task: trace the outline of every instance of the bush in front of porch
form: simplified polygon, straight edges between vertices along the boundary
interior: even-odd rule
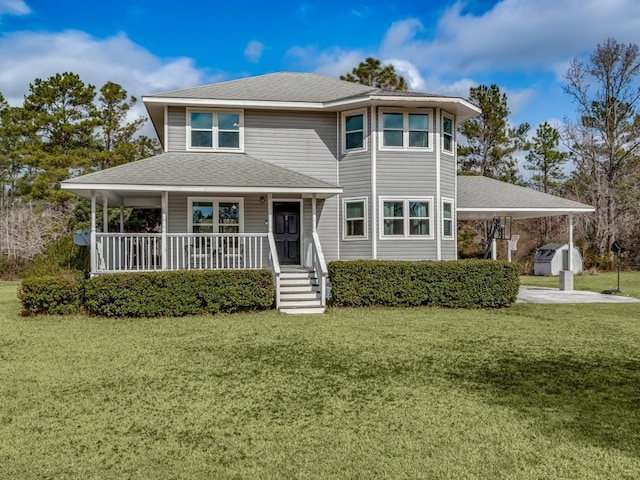
[[[331,285],[331,303],[336,306],[428,306],[462,308],[487,307],[493,308],[507,306],[515,302],[518,293],[520,265],[514,263],[486,260],[466,260],[441,262],[429,261],[403,261],[355,260],[329,262],[328,268]]]
[[[192,315],[206,313],[210,314],[248,310],[270,309],[274,302],[274,286],[271,272],[267,270],[216,270],[214,271],[185,271],[130,273],[97,276],[86,281],[84,305],[90,314],[112,317],[147,317]]]

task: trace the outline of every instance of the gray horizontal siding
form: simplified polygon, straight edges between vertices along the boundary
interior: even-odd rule
[[[182,151],[186,150],[186,109],[183,107],[176,107],[170,106],[168,109],[168,130],[167,147],[167,151]]]
[[[340,259],[346,260],[367,258],[371,258],[372,254],[372,226],[371,217],[372,213],[371,204],[371,150],[363,152],[355,152],[344,155],[341,159],[339,164],[340,172],[340,185],[344,188],[344,193],[340,196],[338,208],[340,231],[338,232],[340,244]],[[365,240],[343,240],[342,230],[344,227],[342,202],[344,198],[352,198],[354,197],[367,197],[368,201],[368,220],[367,224],[368,232],[368,238]]]
[[[436,196],[436,161],[434,152],[396,151],[377,151],[377,195],[382,196]]]
[[[335,113],[307,112],[282,112],[251,110],[246,110],[244,118],[245,129],[244,138],[246,153],[259,159],[335,184],[337,183],[337,130]]]
[[[382,260],[435,260],[437,256],[437,249],[436,240],[417,240],[395,239],[386,239],[384,240],[378,240],[377,246],[378,258]]]

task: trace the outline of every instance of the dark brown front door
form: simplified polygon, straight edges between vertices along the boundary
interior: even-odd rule
[[[300,202],[277,202],[273,204],[274,226],[274,234],[279,261],[281,264],[296,265],[300,264]]]

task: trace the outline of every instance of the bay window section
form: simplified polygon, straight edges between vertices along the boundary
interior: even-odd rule
[[[380,118],[381,129],[382,131],[380,145],[381,149],[430,149],[429,120],[429,113],[421,111],[382,111]]]
[[[237,151],[243,149],[243,143],[242,139],[243,131],[243,116],[242,112],[224,111],[205,111],[187,110],[187,133],[188,149],[197,150],[210,150]]]
[[[418,236],[426,236],[430,235],[429,226],[429,202],[423,201],[409,201],[409,235]]]
[[[381,238],[432,238],[432,197],[424,198],[399,199],[395,198],[381,198]]]
[[[383,146],[390,147],[403,147],[403,140],[404,122],[402,113],[383,113]]]
[[[449,153],[453,153],[453,119],[443,114],[442,137],[442,148],[444,152]]]
[[[443,200],[442,207],[442,218],[443,224],[442,237],[445,239],[453,239],[453,202],[448,200]]]
[[[350,239],[367,239],[367,203],[365,198],[357,198],[355,199],[344,199],[343,204],[343,233],[344,231],[343,237],[345,240]]]
[[[366,135],[365,131],[366,117],[364,111],[357,112],[349,112],[343,113],[343,151],[356,150],[361,150],[366,148],[365,139]]]

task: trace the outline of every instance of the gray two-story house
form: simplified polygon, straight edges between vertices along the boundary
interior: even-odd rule
[[[277,307],[286,310],[323,309],[326,284],[326,262],[338,259],[456,260],[457,181],[456,176],[456,126],[480,113],[478,108],[464,99],[413,92],[393,92],[307,73],[276,73],[142,97],[165,153],[161,155],[67,180],[62,187],[92,201],[91,274],[155,270],[238,268],[271,268],[275,275]],[[162,231],[150,235],[107,231],[106,212],[101,231],[96,224],[96,204],[108,208],[143,207],[162,209]],[[589,206],[569,205],[577,214]]]

